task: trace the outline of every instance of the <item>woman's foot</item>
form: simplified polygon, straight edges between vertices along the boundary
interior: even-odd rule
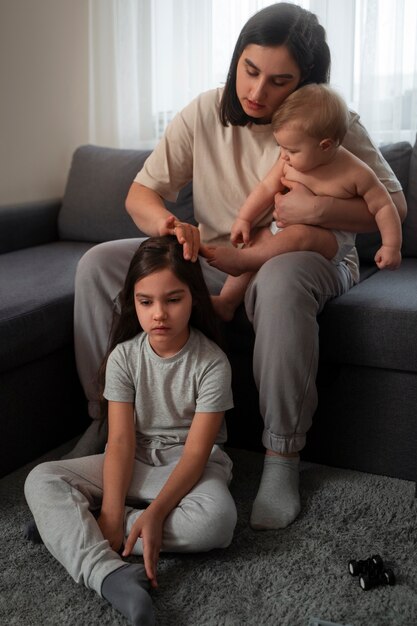
[[[264,459],[264,466],[260,486],[252,508],[250,524],[253,529],[260,530],[281,529],[286,527],[295,520],[301,509],[299,490],[299,457],[270,456],[266,455]]]

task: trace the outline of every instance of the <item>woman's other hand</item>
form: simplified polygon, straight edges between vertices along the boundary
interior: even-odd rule
[[[320,215],[319,204],[317,201],[317,196],[301,183],[282,178],[281,182],[288,190],[285,194],[277,193],[275,196],[275,208],[273,215],[279,227],[285,227],[289,225],[300,224],[305,224],[316,225],[320,223]]]

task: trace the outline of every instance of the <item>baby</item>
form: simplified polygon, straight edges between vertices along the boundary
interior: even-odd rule
[[[230,240],[234,247],[218,247],[202,244],[200,251],[210,264],[230,274],[219,296],[213,296],[213,302],[217,313],[225,320],[231,320],[236,309],[242,300],[251,277],[267,260],[280,254],[301,250],[317,252],[335,263],[342,261],[355,243],[355,234],[302,224],[279,228],[274,221],[269,227],[254,228],[271,210],[276,193],[286,193],[282,178],[301,183],[316,195],[346,198],[361,196],[365,201],[381,232],[382,244],[375,256],[375,262],[379,268],[397,269],[400,265],[402,236],[400,219],[389,193],[370,168],[341,145],[349,124],[349,114],[345,102],[333,89],[323,84],[310,84],[299,89],[289,96],[273,116],[272,129],[280,149],[280,156],[265,178],[257,185],[240,209],[232,228]]]

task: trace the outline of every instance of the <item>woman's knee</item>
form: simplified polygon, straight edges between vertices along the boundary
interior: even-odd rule
[[[262,290],[265,294],[277,293],[288,294],[299,288],[304,289],[309,283],[308,277],[311,276],[312,260],[316,253],[308,252],[292,252],[274,257],[266,262],[259,270],[254,280],[258,290]]]
[[[82,256],[78,263],[75,280],[76,282],[76,289],[85,285],[94,284],[96,280],[106,274],[118,274],[125,275],[131,259],[135,251],[143,239],[128,239],[105,242],[95,245]]]

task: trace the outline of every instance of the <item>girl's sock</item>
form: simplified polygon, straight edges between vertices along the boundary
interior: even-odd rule
[[[36,523],[34,519],[32,519],[25,525],[24,532],[24,538],[37,544],[43,543],[43,541],[39,533]]]
[[[270,456],[266,455],[264,461],[264,468],[258,492],[253,505],[250,521],[251,527],[255,529],[279,529],[284,528],[294,521],[301,509],[299,490],[299,457],[290,457]]]
[[[117,610],[121,613],[135,626],[154,626],[155,622],[154,612],[151,599],[147,591],[149,587],[149,582],[145,572],[144,566],[140,564],[126,564],[107,575],[102,584],[101,591],[101,595]]]

